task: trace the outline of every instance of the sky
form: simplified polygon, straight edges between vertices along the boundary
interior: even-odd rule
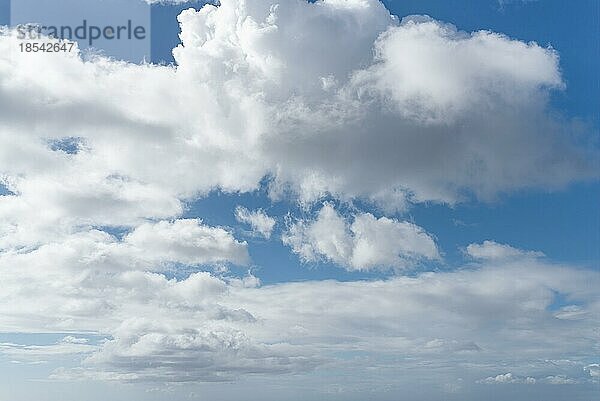
[[[195,1],[179,4],[127,0],[129,5],[107,10],[108,22],[150,14],[150,42],[72,52],[30,53],[18,51],[20,40],[8,27],[0,36],[0,401],[8,400],[282,400],[593,400],[600,392],[600,198],[598,138],[600,101],[599,2],[592,1],[332,0],[319,1],[223,0],[218,7]],[[11,26],[9,1],[0,0],[0,24]],[[43,5],[59,7],[62,0],[49,0]]]

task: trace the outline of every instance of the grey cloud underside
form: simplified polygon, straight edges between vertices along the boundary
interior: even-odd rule
[[[405,369],[420,371],[424,362],[431,372],[428,376],[438,384],[464,375],[482,380],[509,372],[518,377],[544,378],[565,375],[586,384],[596,379],[591,350],[595,346],[600,302],[595,288],[600,284],[597,273],[552,265],[529,256],[499,262],[474,265],[453,273],[425,273],[413,278],[398,277],[384,281],[343,283],[334,281],[295,283],[261,286],[250,276],[244,280],[215,278],[208,273],[197,273],[182,281],[168,280],[161,274],[138,271],[115,271],[99,264],[61,263],[59,267],[41,256],[37,267],[9,273],[5,266],[16,261],[0,258],[4,287],[1,304],[2,328],[17,331],[49,332],[82,331],[108,337],[108,341],[93,345],[70,340],[55,346],[28,348],[0,347],[3,352],[11,352],[11,359],[51,358],[59,354],[79,353],[86,356],[80,368],[57,370],[52,377],[60,379],[90,378],[125,381],[174,382],[201,381],[230,381],[246,375],[306,374],[313,370],[326,369],[360,372],[361,367],[377,367],[388,373]],[[558,294],[581,310],[578,316],[565,316],[552,306]],[[343,356],[349,353],[363,353],[369,362],[357,365]],[[448,374],[444,366],[460,366],[460,371]]]

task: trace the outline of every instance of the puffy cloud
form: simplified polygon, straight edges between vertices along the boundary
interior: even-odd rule
[[[477,103],[490,100],[490,96],[498,96],[505,102],[522,102],[526,93],[535,93],[537,88],[550,87],[559,87],[563,85],[558,68],[558,57],[551,50],[542,48],[537,45],[511,41],[502,35],[481,31],[468,35],[456,31],[453,26],[442,24],[428,17],[413,16],[404,18],[401,25],[387,30],[376,42],[376,63],[368,69],[358,72],[354,77],[355,81],[368,84],[367,88],[375,91],[390,99],[399,112],[407,118],[430,122],[451,122],[477,109]],[[515,61],[526,59],[523,69],[515,70]],[[495,54],[493,60],[488,58],[491,53]],[[513,83],[512,87],[505,84],[509,82]]]
[[[600,364],[596,364],[598,363],[594,364],[590,364],[584,367],[584,369],[592,378],[596,378],[600,377]]]
[[[360,213],[355,215],[351,224],[344,219],[330,203],[325,203],[318,213],[314,221],[301,220],[291,223],[289,229],[283,236],[283,242],[291,247],[294,253],[298,254],[303,261],[312,262],[322,259],[331,261],[350,270],[368,270],[376,268],[393,268],[402,269],[411,267],[423,260],[441,259],[434,239],[421,228],[413,224],[384,217],[378,218],[369,213]]]
[[[548,376],[542,380],[546,383],[553,385],[554,385],[577,384],[577,380],[572,378],[570,378],[564,375],[559,375],[555,376]]]
[[[268,216],[264,211],[260,210],[250,211],[246,208],[238,205],[235,210],[235,216],[237,221],[249,224],[254,232],[268,239],[271,235],[277,221],[272,217]]]
[[[120,240],[102,231],[94,230],[76,233],[32,249],[24,249],[6,251],[0,254],[0,275],[6,285],[4,293],[0,298],[12,306],[3,323],[5,329],[12,327],[17,331],[46,331],[50,327],[71,330],[75,321],[84,320],[93,327],[103,321],[107,313],[112,313],[119,302],[143,302],[151,295],[183,307],[195,303],[198,295],[218,295],[226,289],[221,281],[205,273],[194,273],[184,281],[168,280],[161,274],[150,273],[150,271],[188,273],[197,270],[195,266],[222,263],[244,264],[249,260],[246,244],[235,241],[230,233],[220,228],[207,227],[194,220],[182,220],[173,222],[161,222],[143,225]],[[186,269],[176,268],[177,264],[187,265]],[[13,303],[13,299],[21,299],[17,305]]]
[[[48,165],[51,170],[38,176],[28,176],[12,182],[9,186],[14,194],[0,198],[0,220],[3,224],[0,230],[0,248],[7,248],[25,246],[37,246],[74,230],[78,227],[101,226],[134,226],[143,222],[148,216],[157,219],[166,218],[180,214],[183,210],[180,201],[176,198],[164,193],[159,187],[130,180],[115,176],[100,177],[85,167],[76,165],[69,169],[78,180],[61,178],[61,172]],[[82,167],[85,172],[81,174],[76,171],[78,167]]]
[[[85,338],[80,338],[72,336],[67,336],[63,338],[61,342],[63,343],[72,344],[85,344],[89,342],[89,340]]]
[[[492,266],[484,264],[453,272],[423,273],[413,277],[398,277],[386,280],[347,282],[334,281],[286,283],[262,286],[250,278],[243,281],[199,272],[182,279],[168,279],[164,274],[135,270],[115,271],[109,262],[90,262],[96,255],[96,250],[80,249],[65,244],[62,254],[69,250],[77,262],[71,266],[47,255],[33,254],[30,263],[12,263],[4,254],[1,258],[0,330],[15,332],[83,332],[77,338],[91,334],[107,339],[96,344],[70,339],[46,346],[16,345],[4,346],[1,351],[23,361],[49,360],[60,355],[86,355],[83,364],[77,368],[56,371],[53,377],[160,382],[233,380],[245,375],[308,374],[311,370],[326,367],[331,374],[366,374],[375,366],[382,382],[407,369],[417,375],[429,373],[435,383],[447,383],[458,378],[486,374],[495,379],[498,369],[512,369],[514,380],[528,377],[541,378],[564,375],[567,368],[570,377],[593,371],[593,362],[586,358],[596,344],[598,275],[594,272],[551,264],[529,258],[501,262]],[[555,318],[550,309],[558,292],[576,300],[589,312],[587,319],[567,321]],[[544,359],[558,360],[569,357],[569,365],[557,365]],[[458,369],[455,377],[442,368],[450,364]],[[355,352],[367,358],[346,359]],[[40,260],[33,266],[33,256]]]
[[[178,66],[135,65],[96,57],[84,58],[78,53],[39,54],[12,52],[18,42],[13,32],[0,35],[0,172],[14,195],[0,198],[0,219],[12,237],[4,246],[39,245],[45,236],[57,236],[66,225],[138,225],[146,218],[172,219],[182,214],[182,203],[219,188],[225,191],[252,191],[268,176],[270,194],[275,197],[290,193],[309,203],[328,193],[342,199],[361,197],[377,203],[386,209],[406,208],[407,202],[427,201],[456,202],[471,194],[483,197],[528,186],[555,188],[594,172],[585,151],[575,147],[569,137],[571,126],[555,119],[547,109],[549,91],[563,87],[556,51],[486,31],[467,33],[432,19],[411,16],[399,22],[378,0],[322,1],[313,3],[297,0],[276,4],[269,0],[223,0],[220,5],[186,10],[179,16],[182,44],[173,51]],[[44,209],[35,221],[31,216]]]
[[[475,259],[490,260],[497,260],[526,257],[536,258],[545,256],[542,252],[536,251],[526,251],[515,248],[509,245],[501,244],[487,240],[480,244],[471,244],[467,246],[465,251],[467,255]]]
[[[509,372],[505,374],[500,374],[496,376],[492,377],[488,377],[480,381],[481,383],[490,384],[536,384],[536,379],[532,377],[518,377]]]
[[[242,265],[248,263],[249,259],[246,242],[237,242],[230,232],[221,228],[209,227],[194,219],[184,219],[171,222],[165,221],[142,224],[124,237],[121,241],[106,232],[98,230],[81,231],[68,236],[51,241],[37,248],[6,251],[2,255],[2,261],[14,265],[25,265],[32,270],[39,269],[46,270],[56,264],[63,267],[67,266],[77,269],[81,255],[85,255],[85,264],[92,265],[110,266],[115,270],[125,270],[133,268],[162,270],[165,264],[174,263],[189,265],[207,265],[219,263],[230,263]]]
[[[488,377],[479,381],[479,383],[488,384],[539,384],[560,385],[577,384],[578,380],[562,375],[552,375],[540,378],[528,377],[522,377],[514,375],[510,372],[505,374],[500,374],[492,377]]]
[[[193,219],[180,219],[172,222],[162,221],[155,223],[146,223],[139,226],[124,238],[124,243],[132,248],[126,251],[139,252],[141,258],[152,261],[172,261],[189,265],[212,264],[222,262],[229,262],[241,265],[247,264],[249,260],[246,243],[236,241],[232,234],[224,229],[205,226],[200,221]]]
[[[273,374],[297,373],[309,370],[316,366],[318,359],[312,358],[297,347],[285,344],[273,345],[255,342],[242,331],[229,328],[200,329],[182,328],[177,329],[142,319],[127,320],[115,331],[113,339],[104,344],[101,351],[93,354],[84,363],[94,368],[134,374],[136,380],[177,382],[186,381],[227,381],[235,379],[240,375],[264,373]],[[186,371],[181,370],[186,365]]]

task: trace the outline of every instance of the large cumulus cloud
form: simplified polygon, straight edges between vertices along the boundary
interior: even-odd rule
[[[305,2],[300,0],[277,4],[264,0],[227,0],[218,7],[207,5],[198,11],[190,9],[180,15],[182,44],[174,50],[177,67],[135,65],[98,58],[83,61],[78,54],[20,54],[14,35],[2,34],[0,153],[2,179],[17,196],[1,198],[0,216],[23,237],[18,219],[26,219],[43,203],[48,212],[32,224],[40,229],[71,220],[70,224],[137,224],[140,218],[177,216],[182,211],[180,202],[219,188],[228,191],[251,191],[268,176],[273,197],[290,193],[310,202],[328,193],[342,199],[367,198],[388,209],[404,208],[407,200],[456,202],[471,194],[489,198],[500,192],[531,186],[554,188],[591,174],[588,156],[570,142],[570,125],[553,117],[546,105],[551,90],[564,87],[555,51],[486,31],[467,33],[426,17],[409,17],[400,22],[375,0]],[[78,144],[76,151],[66,152],[55,144],[70,138]]]

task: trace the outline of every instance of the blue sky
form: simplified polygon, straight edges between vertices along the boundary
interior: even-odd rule
[[[172,400],[396,400],[402,396],[417,400],[590,400],[598,391],[600,372],[597,333],[600,326],[600,225],[599,138],[600,4],[596,1],[399,0],[327,1],[310,6],[302,1],[227,0],[218,8],[201,10],[203,2],[151,5],[151,64],[140,64],[68,54],[43,55],[14,52],[19,41],[4,32],[0,37],[0,284],[0,400],[59,399]],[[9,23],[10,0],[0,0],[0,25]]]

